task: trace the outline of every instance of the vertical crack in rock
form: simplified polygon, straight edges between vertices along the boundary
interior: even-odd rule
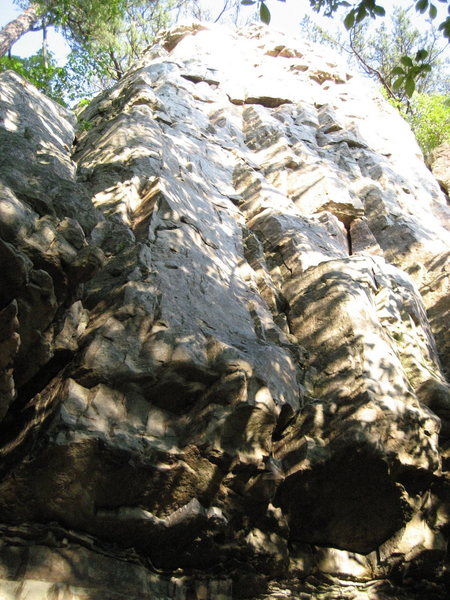
[[[347,224],[349,225],[346,225],[347,238],[348,246],[348,252],[350,256],[353,254],[353,250],[351,232],[351,224]]]
[[[2,535],[0,594],[16,599],[57,597],[204,600],[289,596],[316,599],[325,576],[329,594],[350,599],[360,592],[397,599],[431,593],[443,599],[448,582],[450,394],[444,371],[448,362],[448,206],[438,184],[425,166],[411,131],[391,106],[324,49],[254,25],[235,33],[215,26],[192,25],[166,31],[120,82],[94,99],[78,118],[89,125],[75,135],[75,116],[49,100],[13,72],[0,74],[0,403],[1,431],[0,528]]]

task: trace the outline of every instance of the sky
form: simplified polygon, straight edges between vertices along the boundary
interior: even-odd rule
[[[316,19],[316,15],[309,8],[309,0],[287,0],[283,2],[271,0],[267,2],[272,15],[271,27],[284,31],[292,35],[299,34],[299,24],[306,13]],[[31,32],[22,37],[13,47],[13,54],[21,56],[28,56],[35,53],[40,48],[42,39],[40,32]],[[62,36],[50,29],[48,35],[49,47],[59,64],[63,64],[69,49]],[[21,10],[10,0],[0,0],[0,28],[20,14]],[[404,4],[406,7],[411,5],[412,0],[395,1],[391,0],[380,0],[380,4],[388,10],[394,5]],[[204,4],[218,13],[223,5],[223,0],[204,0]],[[439,10],[438,23],[444,19],[447,5],[436,0],[436,4]],[[334,24],[335,20],[322,18],[320,22],[328,28]],[[417,28],[426,26],[422,15],[417,15]],[[241,9],[243,13],[251,14],[253,7]]]
[[[42,33],[38,32],[30,32],[23,36],[12,48],[12,53],[19,56],[25,57],[33,54],[40,49],[42,41]],[[48,43],[51,50],[55,55],[56,60],[62,63],[69,51],[69,49],[62,36],[57,34],[52,27],[48,33]],[[21,14],[22,10],[14,4],[12,0],[0,0],[0,28]]]

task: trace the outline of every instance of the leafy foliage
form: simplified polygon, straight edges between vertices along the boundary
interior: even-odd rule
[[[90,70],[93,75],[97,65],[96,82],[97,87],[104,88],[107,81],[111,82],[120,79],[133,62],[141,56],[146,47],[150,45],[158,31],[165,27],[169,24],[169,12],[175,3],[170,0],[128,0],[124,5],[121,19],[105,23],[107,30],[85,39],[72,39],[72,46],[75,54],[82,63],[84,69]],[[75,63],[72,66],[75,73]]]
[[[261,21],[269,25],[271,17],[270,12],[267,6],[264,2],[260,2],[260,15]]]
[[[404,87],[406,95],[411,98],[416,88],[416,80],[420,77],[424,77],[427,73],[431,72],[431,65],[427,62],[425,62],[428,56],[428,51],[424,49],[420,49],[416,54],[414,62],[409,56],[402,56],[400,60],[402,66],[394,67],[391,72],[391,74],[397,76],[393,84],[393,89],[396,91]]]
[[[48,53],[47,58],[44,60],[44,52],[41,50],[34,55],[27,58],[22,58],[14,55],[10,57],[4,56],[0,58],[0,73],[9,69],[13,70],[21,75],[29,81],[49,97],[61,104],[65,105],[65,86],[64,82],[65,76],[65,69],[57,66],[52,54]]]
[[[105,2],[101,0],[34,0],[41,8],[42,14],[48,25],[55,25],[64,31],[66,35],[80,43],[89,43],[93,40],[99,40],[103,34],[109,36],[110,27],[116,26],[122,18],[126,4],[126,0],[109,0]]]
[[[70,103],[85,97],[90,97],[122,77],[125,72],[153,40],[158,31],[169,25],[171,9],[188,0],[110,0],[106,3],[102,0],[35,0],[34,4],[39,4],[41,8],[42,27],[55,26],[61,31],[71,47],[71,52],[64,67],[56,67],[54,61],[48,65],[48,72],[45,74],[45,61],[40,60],[45,53],[38,53],[31,63],[29,59],[2,60],[38,86],[48,95],[61,102]],[[24,0],[16,0],[23,9],[31,4]]]
[[[334,34],[331,30],[316,25],[309,17],[305,17],[301,24],[302,33],[311,40],[329,45],[339,52],[347,53],[351,62],[370,77],[379,81],[387,91],[390,98],[395,97],[401,102],[405,102],[408,98],[405,88],[407,83],[409,93],[413,93],[413,86],[417,92],[438,93],[447,93],[450,88],[450,79],[446,63],[442,58],[442,52],[445,44],[432,26],[423,33],[415,27],[408,12],[398,7],[375,28],[369,26],[369,22],[363,22],[353,28],[349,35],[336,28]]]
[[[433,149],[444,143],[450,143],[450,97],[442,95],[420,94],[414,94],[411,100],[411,111],[406,117],[410,124],[414,132],[420,146],[425,156],[428,157]]]
[[[351,34],[351,45],[339,35],[333,36],[329,30],[325,30],[314,23],[306,16],[302,23],[303,34],[313,41],[328,44],[340,52],[345,51],[351,56],[355,56],[354,51],[358,53],[359,64],[367,74],[380,80],[383,84],[384,95],[409,123],[425,156],[428,157],[434,148],[445,142],[450,142],[450,98],[448,94],[450,87],[450,80],[440,55],[443,45],[438,42],[438,37],[432,28],[424,33],[415,28],[408,12],[401,8],[394,8],[390,21],[384,22],[371,32],[366,21],[355,26]],[[392,97],[387,91],[392,87],[396,92],[396,97]],[[406,93],[405,86],[408,86],[409,98]]]
[[[385,16],[385,9],[381,6],[376,4],[375,0],[362,0],[356,7],[351,9],[349,13],[345,16],[344,23],[346,29],[352,29],[354,25],[360,23],[369,16],[375,18],[378,16]]]
[[[393,90],[400,101],[405,101],[412,96],[413,91],[432,93],[446,92],[450,84],[448,70],[441,56],[446,43],[441,40],[433,25],[425,32],[421,32],[414,24],[409,13],[401,8],[394,8],[390,22],[383,22],[372,34],[366,30],[354,42],[360,56],[380,74],[382,84],[388,89]]]

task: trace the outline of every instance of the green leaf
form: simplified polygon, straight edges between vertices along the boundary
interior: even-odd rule
[[[423,61],[427,58],[428,54],[428,51],[424,49],[420,49],[416,54],[415,60],[418,62],[422,62]]]
[[[344,20],[344,25],[347,30],[351,29],[353,26],[355,22],[355,12],[356,11],[352,10],[347,15]]]
[[[438,26],[439,31],[443,31],[445,36],[445,37],[449,37],[448,33],[450,33],[450,17],[448,17]]]
[[[411,101],[412,111],[408,119],[412,127],[420,146],[425,154],[428,156],[431,150],[443,143],[450,143],[450,129],[448,125],[450,122],[450,105],[446,96],[415,93]]]
[[[260,18],[263,23],[268,24],[270,23],[271,17],[270,11],[264,2],[262,2],[260,6]]]
[[[444,37],[445,37],[450,40],[450,17],[447,17],[446,20],[439,25],[438,30],[443,32]]]
[[[381,6],[376,5],[373,7],[373,11],[376,15],[381,16],[385,16],[386,13],[384,8]]]
[[[408,56],[403,56],[400,58],[400,62],[407,67],[413,67],[413,63],[412,59]]]
[[[398,90],[403,84],[405,80],[405,78],[403,75],[395,80],[393,84],[393,88],[394,90]]]
[[[256,4],[256,0],[241,0],[241,5],[248,6]]]
[[[429,3],[428,0],[418,0],[418,1],[415,6],[417,12],[419,12],[422,14],[426,12]]]
[[[406,95],[410,98],[413,94],[415,90],[415,80],[412,78],[407,78],[405,81],[405,89]]]
[[[436,18],[437,14],[437,9],[435,5],[433,4],[431,4],[429,10],[429,15],[432,20]]]
[[[400,67],[396,67],[392,70],[391,74],[394,75],[406,75],[406,72]]]
[[[362,3],[359,7],[359,8],[356,15],[356,22],[358,23],[365,19],[367,17],[368,13],[364,5]]]

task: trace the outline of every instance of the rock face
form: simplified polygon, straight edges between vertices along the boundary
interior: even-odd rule
[[[449,363],[449,210],[438,184],[427,169],[409,127],[366,83],[352,76],[323,50],[255,26],[236,33],[199,24],[169,31],[116,86],[93,101],[77,120],[11,72],[0,75],[0,248],[1,252],[0,357],[1,474],[0,487],[0,591],[7,598],[208,599],[300,597],[363,598],[444,598],[450,580],[447,542],[450,530],[450,389],[445,379]]]
[[[433,174],[448,195],[450,192],[450,144],[442,144],[433,151],[431,157],[431,167]]]

